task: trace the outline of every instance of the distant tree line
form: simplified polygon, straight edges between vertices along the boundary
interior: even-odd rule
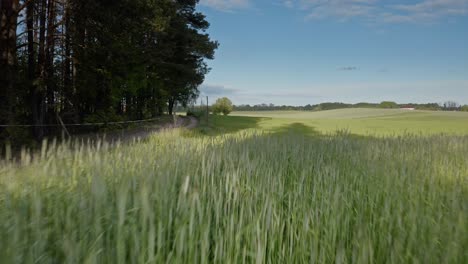
[[[380,103],[371,103],[363,102],[352,104],[337,102],[327,102],[313,105],[309,104],[302,106],[279,105],[269,104],[263,104],[251,105],[247,104],[234,106],[234,111],[270,111],[274,110],[281,111],[293,110],[308,111],[314,111],[329,110],[351,108],[383,108],[387,109],[406,108],[414,108],[418,110],[448,111],[468,111],[468,105],[461,105],[452,101],[448,101],[442,104],[434,103],[417,104],[417,103],[400,104],[390,101],[384,101]]]
[[[205,74],[209,71],[204,59],[213,59],[218,44],[205,33],[209,26],[203,14],[196,11],[197,0],[0,0],[0,125],[34,124],[32,128],[24,129],[0,127],[0,140],[14,137],[34,137],[38,139],[56,132],[53,127],[42,126],[48,124],[58,124],[60,119],[66,123],[144,119],[172,112],[177,103],[184,105],[198,96],[198,86],[203,82]]]

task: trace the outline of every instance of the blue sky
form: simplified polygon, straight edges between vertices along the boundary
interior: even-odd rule
[[[208,63],[212,69],[201,88],[202,95],[209,95],[213,100],[221,96],[228,96],[236,104],[250,104],[267,103],[295,105],[313,104],[328,101],[339,101],[353,103],[364,101],[373,102],[392,100],[402,103],[415,102],[442,102],[451,100],[468,105],[468,0],[259,0],[201,0],[199,8],[206,16],[211,25],[208,33],[221,43],[214,60]]]

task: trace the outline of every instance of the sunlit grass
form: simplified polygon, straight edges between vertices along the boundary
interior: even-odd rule
[[[228,128],[229,134],[207,132],[207,137],[197,132],[177,130],[156,135],[143,142],[112,147],[102,144],[90,146],[75,144],[55,146],[49,142],[34,158],[24,153],[22,161],[3,163],[0,170],[0,263],[244,263],[468,263],[468,136],[417,136],[407,135],[380,138],[357,137],[343,131],[330,135],[319,134],[309,127],[298,123],[264,131],[250,126],[256,124],[245,120]]]
[[[238,118],[256,118],[262,120],[258,122],[257,127],[269,130],[299,122],[320,132],[325,133],[332,133],[338,130],[347,130],[354,134],[377,136],[388,136],[403,135],[407,133],[429,135],[434,135],[442,133],[456,135],[468,135],[468,112],[430,111],[410,111],[398,109],[358,109],[343,109],[313,112],[309,111],[256,111],[236,112],[232,113]]]

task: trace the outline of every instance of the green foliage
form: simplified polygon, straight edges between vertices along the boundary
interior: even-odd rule
[[[466,112],[468,112],[468,105],[465,105],[461,106],[461,111]]]
[[[410,105],[414,105],[416,109],[421,110],[431,110],[433,111],[440,110],[442,109],[440,105],[436,103],[429,103],[425,104],[412,104]]]
[[[415,103],[405,104],[400,105],[393,102],[386,101],[381,104],[377,103],[372,103],[362,102],[354,104],[343,103],[337,102],[327,102],[314,105],[308,104],[304,106],[276,105],[272,104],[242,105],[238,105],[234,106],[234,111],[285,111],[289,110],[310,111],[317,111],[330,110],[350,108],[397,108],[405,106],[411,106],[419,110],[448,110],[435,103],[431,103],[419,104]],[[455,106],[454,110],[458,110]]]
[[[380,103],[379,107],[382,108],[392,109],[393,108],[399,108],[399,106],[396,102],[388,101],[384,101]]]
[[[123,117],[118,115],[113,111],[100,111],[88,116],[84,119],[84,122],[89,123],[96,123],[115,122],[124,121],[124,119]]]
[[[331,103],[322,103],[314,107],[313,110],[318,111],[323,110],[327,110],[338,109],[347,108],[351,107],[351,105],[343,103],[335,102]]]
[[[376,108],[380,105],[377,104],[364,102],[360,102],[360,103],[355,104],[351,107],[358,108]]]
[[[318,111],[339,109],[352,108],[378,108],[380,104],[368,103],[363,102],[355,104],[351,104],[336,102],[327,102],[314,105],[308,104],[304,106],[277,105],[271,104],[244,105],[238,105],[234,106],[234,111],[285,111],[289,110],[312,111]]]
[[[192,110],[188,110],[186,114],[187,116],[191,116],[195,117],[200,118],[206,115],[206,110],[200,109],[196,109]]]
[[[25,36],[32,34],[30,38],[24,37],[17,40],[19,48],[17,53],[19,63],[14,67],[17,78],[15,90],[15,109],[22,114],[4,113],[13,119],[10,123],[33,124],[44,124],[57,123],[56,116],[60,115],[65,123],[78,123],[110,117],[107,121],[118,119],[144,119],[172,112],[176,104],[186,105],[199,95],[198,87],[209,70],[205,60],[213,59],[218,43],[212,40],[206,32],[210,25],[203,14],[196,10],[199,1],[188,0],[114,0],[78,0],[60,1],[56,0],[24,1],[29,21],[33,22],[30,29],[23,26],[18,28],[18,34]],[[34,132],[39,140],[44,136],[54,136],[54,129],[42,129],[41,133]],[[59,29],[61,38],[54,39],[54,35],[58,34]],[[0,130],[0,140],[4,135]]]
[[[216,100],[215,105],[214,103],[212,107],[212,111],[215,115],[216,114],[222,113],[223,115],[227,115],[232,112],[233,108],[233,105],[231,101],[227,97],[223,97]]]

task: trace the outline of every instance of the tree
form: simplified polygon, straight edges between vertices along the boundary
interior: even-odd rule
[[[197,1],[178,0],[176,3],[176,10],[180,10],[168,23],[168,28],[166,32],[160,36],[158,48],[168,51],[169,56],[164,56],[160,68],[162,73],[159,78],[167,89],[168,114],[172,114],[173,109],[176,102],[180,102],[184,107],[189,102],[198,97],[198,86],[204,82],[204,76],[210,71],[204,59],[214,59],[214,52],[218,46],[218,43],[210,39],[208,34],[203,33],[208,29],[209,25],[203,14],[196,12],[195,8]]]
[[[443,104],[443,109],[447,111],[452,111],[459,110],[457,109],[461,106],[456,102],[452,101],[448,101]]]
[[[59,134],[60,128],[55,128],[60,118],[65,123],[77,123],[95,121],[101,122],[132,119],[143,119],[172,112],[175,105],[185,105],[199,95],[198,87],[210,70],[205,61],[213,58],[218,44],[206,32],[210,25],[203,14],[197,11],[198,0],[0,0],[0,124],[33,124],[32,128],[21,128],[22,131],[38,139]],[[0,140],[14,137],[20,133],[2,129],[0,133]]]
[[[436,111],[441,110],[441,106],[437,103],[428,103],[424,104],[411,104],[416,106],[414,107],[419,110],[427,110]]]
[[[233,108],[233,105],[231,101],[227,97],[223,97],[216,100],[215,104],[213,104],[212,109],[213,113],[216,114],[222,113],[225,115],[227,115],[232,112]]]
[[[380,103],[379,107],[382,108],[399,108],[398,104],[396,102],[388,101],[384,101]]]
[[[14,108],[16,93],[15,89],[18,72],[17,65],[18,67],[17,55],[16,50],[17,32],[18,16],[21,8],[20,5],[19,0],[0,0],[0,79],[0,124],[10,124],[13,122]]]
[[[468,105],[463,105],[460,109],[461,111],[468,112]]]

